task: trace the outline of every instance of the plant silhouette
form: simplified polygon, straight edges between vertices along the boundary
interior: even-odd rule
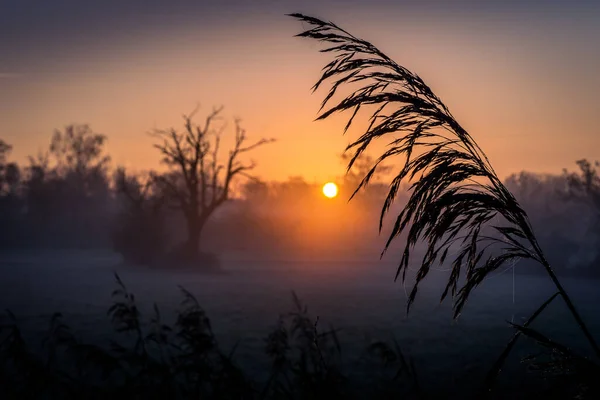
[[[331,86],[321,105],[321,113],[316,120],[323,120],[336,113],[352,111],[343,133],[350,128],[359,111],[364,108],[373,107],[367,130],[347,147],[345,151],[354,151],[347,168],[377,140],[392,137],[386,150],[356,188],[354,195],[374,176],[378,164],[402,155],[406,159],[400,171],[392,180],[380,215],[380,231],[385,217],[398,193],[401,182],[410,181],[410,198],[396,219],[384,249],[384,253],[397,236],[407,230],[407,239],[396,274],[396,280],[401,273],[404,282],[415,245],[420,242],[426,243],[427,249],[420,263],[415,282],[408,299],[407,312],[415,300],[420,283],[427,277],[432,267],[453,257],[450,275],[441,296],[441,302],[449,295],[453,298],[454,318],[458,318],[472,292],[490,274],[508,262],[519,259],[535,260],[551,279],[557,290],[531,317],[524,326],[513,325],[519,334],[531,337],[567,358],[584,362],[582,358],[559,346],[528,326],[558,294],[563,299],[581,331],[589,342],[596,356],[600,358],[600,348],[540,248],[527,214],[496,174],[484,152],[454,117],[442,101],[419,76],[398,64],[369,42],[356,37],[332,22],[296,13],[290,16],[311,26],[296,36],[324,42],[329,46],[319,51],[333,54],[333,60],[324,67],[321,76],[313,87],[314,92],[325,82],[331,82]],[[338,91],[353,88],[352,84],[359,86],[348,95],[326,109]],[[514,341],[511,342],[490,374],[489,383],[493,380]],[[464,283],[458,283],[464,274]]]
[[[187,237],[186,241],[176,256],[186,262],[206,261],[216,263],[212,258],[200,253],[201,235],[209,219],[220,206],[231,197],[230,192],[233,180],[240,176],[247,176],[255,166],[254,162],[243,162],[239,159],[256,148],[275,141],[272,139],[261,139],[253,143],[248,143],[248,138],[238,119],[235,120],[235,129],[234,144],[224,161],[219,157],[221,135],[225,127],[215,128],[215,124],[224,108],[220,107],[209,113],[202,125],[193,123],[193,118],[198,109],[196,109],[189,115],[184,116],[184,132],[178,132],[174,129],[164,130],[156,130],[153,134],[159,140],[154,146],[161,155],[163,163],[169,167],[171,174],[156,175],[156,181],[170,203],[180,211],[186,222]]]
[[[323,331],[318,327],[319,318],[313,319],[296,294],[292,292],[293,310],[279,317],[276,326],[265,339],[264,351],[272,363],[265,383],[255,382],[244,373],[234,358],[237,345],[228,352],[222,349],[212,329],[210,319],[195,297],[181,286],[182,299],[173,324],[166,323],[155,303],[148,321],[144,319],[135,297],[116,273],[117,289],[113,291],[113,303],[107,313],[120,340],[111,339],[107,348],[85,342],[78,338],[64,322],[60,312],[51,316],[48,334],[42,339],[40,348],[34,349],[22,334],[17,317],[8,310],[4,316],[6,321],[0,324],[0,395],[4,398],[77,398],[103,399],[113,396],[120,398],[153,398],[266,399],[312,399],[355,398],[353,390],[340,362],[342,350],[335,328]],[[382,396],[413,395],[417,389],[410,359],[406,359],[399,348],[377,340],[366,349],[366,355],[374,361],[380,361],[383,372],[394,372],[390,380],[385,379],[377,390],[370,388],[369,396],[380,391]]]

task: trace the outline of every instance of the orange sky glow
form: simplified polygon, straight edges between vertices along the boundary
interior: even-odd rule
[[[155,128],[182,128],[182,114],[190,112],[200,102],[199,119],[215,105],[225,105],[224,117],[240,117],[250,138],[273,137],[277,142],[259,149],[251,155],[259,164],[254,173],[267,180],[284,180],[293,175],[320,182],[330,181],[345,171],[338,157],[351,138],[362,132],[357,129],[343,137],[344,118],[337,117],[323,122],[314,122],[326,89],[311,95],[311,89],[331,55],[318,54],[319,44],[292,37],[304,27],[294,20],[274,12],[265,16],[252,16],[234,26],[215,26],[203,29],[187,24],[165,33],[125,36],[121,42],[82,44],[56,53],[46,69],[28,72],[0,70],[0,137],[14,146],[12,158],[20,162],[48,145],[53,130],[71,123],[89,123],[94,130],[108,135],[108,149],[115,165],[121,164],[138,170],[157,167],[159,157],[147,132]],[[460,16],[443,20],[418,14],[341,12],[315,13],[370,41],[401,64],[416,72],[431,86],[488,155],[500,177],[523,170],[558,173],[565,167],[572,169],[579,158],[600,159],[600,132],[596,120],[600,107],[596,96],[600,89],[600,48],[595,45],[600,29],[573,19],[549,19],[536,25],[525,19],[475,20]],[[225,136],[223,146],[231,143]]]

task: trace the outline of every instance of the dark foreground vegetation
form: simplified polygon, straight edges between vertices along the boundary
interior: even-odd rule
[[[115,337],[107,347],[86,343],[70,330],[58,313],[51,318],[48,333],[38,346],[29,345],[20,331],[17,318],[8,311],[0,328],[0,397],[5,398],[93,398],[186,399],[321,399],[346,398],[418,398],[419,389],[411,359],[405,358],[398,346],[374,341],[366,350],[365,357],[380,364],[380,379],[365,386],[349,380],[341,365],[342,350],[334,328],[324,330],[308,313],[307,307],[293,294],[293,311],[279,317],[272,332],[265,338],[264,351],[272,363],[264,381],[257,381],[235,363],[236,349],[222,349],[212,331],[210,320],[192,294],[181,287],[183,301],[173,324],[165,323],[157,305],[149,319],[143,318],[133,295],[116,274],[118,288],[113,293],[114,303],[107,312],[115,329]]]
[[[106,340],[90,342],[69,327],[68,322],[58,312],[49,318],[46,334],[33,336],[22,327],[28,322],[8,311],[0,316],[0,399],[97,399],[116,398],[149,399],[387,399],[501,399],[574,398],[574,394],[585,394],[579,398],[595,399],[590,382],[596,385],[593,373],[597,372],[597,366],[579,358],[564,359],[570,352],[567,348],[555,350],[557,344],[538,337],[542,345],[539,350],[534,349],[522,361],[529,367],[531,383],[521,389],[513,387],[509,390],[491,381],[468,379],[468,388],[463,382],[458,390],[434,383],[444,377],[425,376],[418,371],[424,364],[407,355],[396,341],[371,340],[361,352],[361,357],[356,362],[348,362],[348,356],[357,350],[345,348],[338,339],[338,330],[315,317],[292,291],[292,311],[274,317],[272,330],[264,333],[262,358],[269,362],[261,371],[244,368],[237,360],[243,344],[224,348],[213,332],[210,319],[192,293],[180,286],[182,302],[175,315],[164,315],[156,304],[144,312],[119,276],[115,274],[116,282],[112,305],[106,313],[114,330]],[[491,363],[480,367],[493,372]],[[356,370],[370,372],[358,376]]]

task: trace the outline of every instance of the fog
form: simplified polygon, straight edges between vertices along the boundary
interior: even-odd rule
[[[374,380],[375,362],[364,353],[372,341],[396,339],[402,351],[413,357],[431,394],[447,398],[477,394],[471,380],[482,377],[513,333],[505,321],[520,323],[552,292],[552,284],[538,264],[514,261],[487,277],[468,302],[459,319],[453,322],[451,299],[438,303],[448,277],[449,263],[433,267],[432,275],[422,284],[415,304],[407,316],[406,304],[419,264],[413,261],[405,283],[394,279],[406,234],[395,239],[383,259],[379,259],[396,217],[411,195],[405,183],[379,233],[379,219],[393,166],[382,167],[380,176],[349,200],[374,161],[365,156],[345,175],[334,179],[339,188],[338,196],[329,200],[322,193],[323,182],[310,182],[298,175],[285,181],[266,181],[256,177],[236,180],[232,194],[209,217],[199,239],[201,254],[210,254],[219,268],[207,270],[201,259],[189,264],[177,257],[178,245],[186,240],[186,214],[160,196],[161,188],[155,185],[158,172],[134,173],[112,166],[103,146],[105,138],[94,134],[90,127],[72,126],[54,135],[49,150],[23,167],[10,161],[10,146],[3,142],[1,159],[0,305],[14,313],[25,337],[33,343],[43,334],[53,313],[60,312],[74,331],[92,344],[107,344],[114,336],[106,311],[112,303],[111,292],[117,287],[115,272],[135,295],[143,317],[152,314],[155,303],[166,320],[174,321],[181,298],[180,285],[197,297],[224,349],[238,348],[234,360],[257,381],[268,381],[269,359],[264,353],[266,336],[277,327],[278,317],[294,308],[293,291],[323,327],[339,328],[338,339],[345,350],[342,365],[357,382]],[[598,182],[592,164],[580,162],[578,171],[553,176],[522,172],[503,180],[527,212],[539,241],[550,261],[595,333],[600,332],[600,321],[594,308],[598,301],[598,209],[590,190],[582,190],[581,182]],[[563,304],[555,304],[537,326],[557,340],[569,340],[572,347],[584,351],[586,343],[574,326],[557,322],[571,317]],[[534,350],[533,343],[520,344],[503,371],[499,394],[540,384],[525,373],[517,358]],[[417,243],[415,254],[423,256],[426,246]]]
[[[144,254],[143,259],[171,251],[187,237],[185,215],[176,207],[152,201],[160,196],[160,188],[152,187],[152,172],[134,173],[112,166],[101,141],[88,155],[73,154],[76,143],[64,137],[62,145],[70,148],[31,158],[30,165],[20,166],[10,161],[10,146],[5,143],[1,167],[0,247],[5,253],[29,252],[35,249],[67,249],[112,251],[126,263],[137,247]],[[340,187],[336,198],[328,199],[322,193],[323,182],[311,182],[300,176],[291,177],[285,181],[266,181],[256,178],[237,178],[231,196],[211,214],[203,228],[200,249],[223,260],[259,263],[263,261],[299,262],[310,261],[348,262],[354,265],[379,259],[391,231],[395,218],[405,205],[410,193],[408,183],[404,185],[395,199],[379,230],[379,221],[393,166],[381,167],[378,178],[351,197],[374,161],[368,155],[357,162],[348,173],[333,180]],[[574,193],[572,178],[585,179],[585,171],[571,168],[561,175],[522,173],[509,176],[503,181],[528,214],[537,238],[554,268],[561,274],[597,275],[598,247],[598,209],[591,196],[589,201]],[[398,262],[405,236],[401,236],[393,241],[383,261]],[[90,127],[70,126],[71,132],[81,129],[92,140]],[[178,268],[178,262],[166,262],[165,270]],[[528,266],[516,271],[533,271]],[[59,146],[55,135],[53,147]],[[424,247],[419,242],[417,252]],[[340,156],[340,163],[347,161]]]

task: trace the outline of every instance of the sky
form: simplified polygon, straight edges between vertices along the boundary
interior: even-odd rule
[[[319,44],[293,37],[304,26],[283,14],[298,12],[330,20],[371,42],[401,64],[418,73],[441,98],[488,155],[500,177],[520,171],[559,173],[565,166],[572,169],[577,158],[600,159],[600,129],[595,119],[600,112],[600,74],[600,6],[594,1],[498,1],[306,0],[302,1],[234,0],[200,1],[106,0],[102,1],[48,0],[0,0],[0,137],[14,146],[12,158],[20,162],[48,146],[53,130],[74,123],[89,123],[95,131],[106,134],[113,162],[136,169],[154,168],[160,160],[148,132],[155,128],[182,128],[182,117],[200,103],[200,117],[214,106],[225,105],[224,118],[240,117],[250,139],[277,138],[277,142],[261,148],[251,156],[259,163],[255,173],[265,179],[282,180],[298,174],[312,181],[327,181],[344,172],[338,157],[353,136],[342,136],[343,118],[314,122],[326,91],[310,92],[329,56],[318,53]]]

